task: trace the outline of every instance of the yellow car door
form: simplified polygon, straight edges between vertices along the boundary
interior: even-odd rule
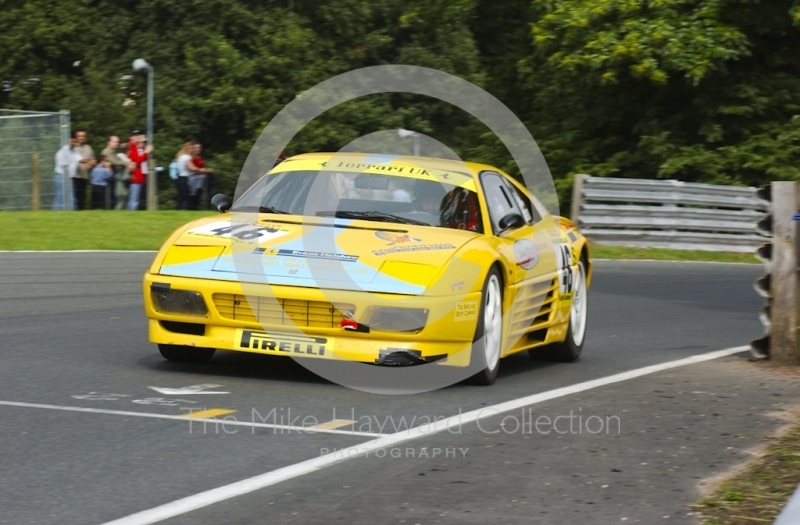
[[[527,195],[504,175],[493,171],[484,171],[479,175],[492,230],[493,242],[507,270],[504,276],[504,338],[503,355],[523,349],[546,335],[543,328],[552,318],[552,312],[557,294],[556,270],[558,266],[557,253],[554,249],[554,241],[559,238],[560,230],[549,216],[542,218]]]

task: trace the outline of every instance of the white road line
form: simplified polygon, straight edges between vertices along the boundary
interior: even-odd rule
[[[679,367],[707,361],[750,350],[748,346],[741,346],[650,366],[512,400],[458,415],[446,420],[442,420],[385,436],[331,453],[190,496],[109,522],[103,525],[148,525],[223,501],[271,486],[385,448],[413,440],[430,436],[461,425],[522,408],[531,405],[608,385]]]
[[[81,407],[41,404],[0,400],[0,406],[9,406],[89,413],[173,420],[184,422],[190,421],[194,424],[204,422],[219,424],[227,426],[240,426],[280,430],[289,433],[294,431],[308,433],[320,433],[349,435],[361,437],[378,437],[383,434],[333,429],[313,429],[309,427],[305,427],[254,422],[225,420],[213,418],[195,418],[187,419],[186,414],[174,415],[129,411],[124,411]],[[190,407],[194,412],[198,413],[202,410],[196,407]]]

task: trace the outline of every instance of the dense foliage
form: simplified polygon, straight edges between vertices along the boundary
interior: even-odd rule
[[[525,122],[541,146],[564,198],[574,173],[650,178],[661,177],[734,184],[757,184],[770,179],[800,179],[800,8],[797,0],[342,0],[333,3],[303,0],[0,0],[0,82],[0,107],[45,110],[71,109],[73,126],[89,129],[93,145],[101,147],[104,135],[144,126],[145,76],[131,72],[132,59],[144,56],[156,69],[155,143],[162,162],[170,159],[182,141],[194,138],[204,143],[210,163],[223,172],[223,189],[230,192],[253,141],[276,112],[306,89],[334,75],[365,66],[396,63],[422,65],[453,73],[480,85],[504,102]],[[336,150],[360,136],[378,130],[405,127],[431,135],[464,157],[515,169],[506,151],[474,118],[445,103],[424,97],[398,94],[360,98],[327,112],[297,135],[286,152]]]

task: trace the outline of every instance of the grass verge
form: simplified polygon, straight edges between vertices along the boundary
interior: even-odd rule
[[[138,212],[93,210],[95,211],[68,212],[46,211],[0,212],[0,250],[157,250],[172,231],[189,221],[217,213],[212,211],[195,212],[183,211]]]
[[[737,262],[746,263],[759,263],[760,261],[751,253],[717,252],[711,252],[695,250],[682,250],[655,248],[642,248],[598,245],[592,244],[590,248],[590,254],[592,258],[601,259],[647,259],[681,261]]]
[[[0,212],[0,250],[89,250],[93,249],[124,250],[156,250],[174,229],[196,218],[216,214],[212,211],[195,212],[181,211],[135,212],[94,210],[96,211],[66,212],[42,211]],[[751,254],[741,253],[713,252],[591,245],[590,251],[592,258],[617,259],[643,259],[755,263],[759,261]]]
[[[702,513],[704,525],[751,525],[757,523],[772,523],[790,498],[800,482],[800,425],[797,425],[769,446],[765,455],[747,469],[734,477],[723,482],[713,495],[700,501],[694,508]]]

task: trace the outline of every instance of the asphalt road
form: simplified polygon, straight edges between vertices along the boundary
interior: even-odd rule
[[[0,258],[0,306],[2,362],[0,369],[0,523],[103,523],[373,439],[372,434],[384,434],[529,395],[711,351],[738,346],[761,334],[757,314],[761,301],[750,285],[764,270],[756,265],[598,261],[590,294],[590,318],[583,358],[575,364],[541,363],[520,355],[504,360],[498,382],[490,388],[461,385],[413,396],[386,396],[353,391],[320,379],[290,359],[221,352],[207,365],[166,363],[148,342],[141,300],[141,277],[153,254],[139,253],[1,253]],[[800,393],[797,381],[774,377],[739,358],[733,357],[661,372],[540,403],[509,420],[499,416],[385,450],[384,455],[357,458],[172,518],[164,523],[548,523],[691,522],[697,517],[685,507],[697,500],[697,481],[741,462],[746,450],[781,423],[771,412],[784,410],[791,396]],[[524,418],[571,416],[605,424],[603,432],[556,432],[524,425]],[[267,427],[271,423],[303,425],[303,417],[323,424],[337,418],[357,421],[351,434],[293,432]],[[213,410],[231,420],[262,423],[261,427],[215,425],[176,418],[189,410]],[[212,384],[209,390],[230,393],[204,395],[160,393],[148,387],[178,388]],[[61,406],[110,412],[61,410]]]

